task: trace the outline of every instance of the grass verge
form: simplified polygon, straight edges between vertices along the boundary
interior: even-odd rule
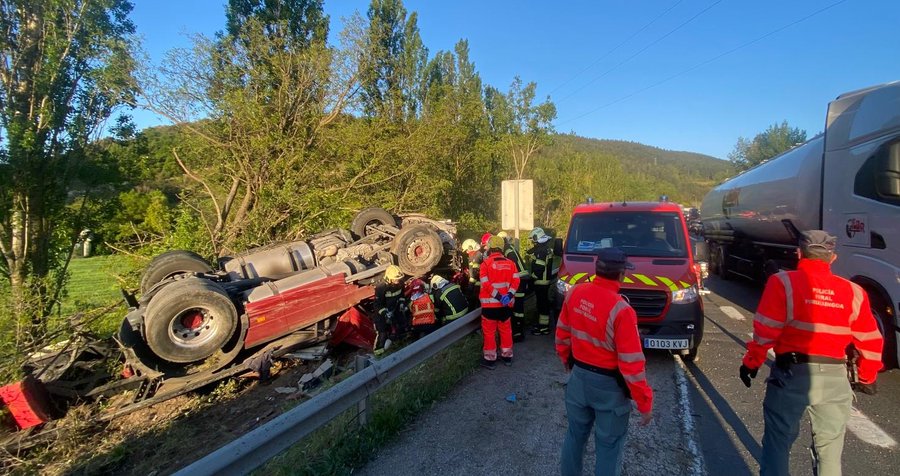
[[[368,426],[359,429],[355,407],[348,410],[328,424],[313,433],[254,473],[258,475],[346,475],[365,464],[383,446],[391,440],[419,414],[446,395],[457,382],[474,371],[480,351],[481,339],[477,334],[472,334],[441,352],[396,380],[371,397]]]

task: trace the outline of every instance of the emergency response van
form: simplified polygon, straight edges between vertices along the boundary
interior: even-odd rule
[[[590,203],[577,206],[574,210],[563,245],[562,261],[556,285],[556,308],[560,309],[565,295],[574,285],[593,280],[597,249],[615,246],[624,251],[635,268],[627,271],[620,291],[637,313],[643,348],[668,350],[681,354],[685,360],[691,361],[696,358],[703,334],[704,317],[701,295],[701,268],[694,258],[694,253],[681,207],[676,203],[662,202],[647,202]]]

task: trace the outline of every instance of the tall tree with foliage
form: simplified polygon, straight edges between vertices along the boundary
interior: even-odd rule
[[[485,92],[488,111],[492,127],[499,140],[503,143],[507,153],[512,160],[515,178],[522,179],[528,164],[541,147],[548,144],[553,130],[552,122],[556,117],[556,107],[548,96],[543,103],[535,103],[536,83],[532,82],[524,84],[520,77],[516,76],[507,93],[503,94],[491,86]]]
[[[60,254],[69,248],[72,230],[60,229],[70,184],[83,161],[87,142],[118,106],[130,100],[133,91],[131,42],[134,26],[127,16],[133,7],[128,0],[1,0],[0,5],[0,171],[0,249],[3,256],[0,272],[10,281],[16,314],[29,316],[38,329],[57,303],[58,291],[63,282],[59,272]]]
[[[788,125],[786,120],[779,124],[770,125],[764,132],[758,134],[751,140],[740,137],[733,151],[727,156],[739,171],[749,169],[786,151],[806,141],[807,137],[806,131]]]

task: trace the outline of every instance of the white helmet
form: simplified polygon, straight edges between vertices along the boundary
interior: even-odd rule
[[[462,247],[463,251],[472,252],[478,251],[480,248],[478,244],[475,240],[471,239],[467,239],[462,243]]]
[[[551,239],[551,237],[545,233],[543,229],[539,227],[535,227],[530,233],[530,237],[533,242],[540,243],[545,243]]]
[[[431,277],[430,284],[433,289],[439,289],[450,283],[440,275],[436,274]]]

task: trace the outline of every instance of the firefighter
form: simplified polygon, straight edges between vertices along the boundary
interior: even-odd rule
[[[548,335],[550,331],[550,309],[549,292],[552,275],[553,257],[553,251],[550,242],[553,238],[546,234],[542,228],[538,227],[531,230],[530,237],[534,245],[528,253],[532,256],[530,273],[537,303],[538,321],[531,331],[532,335]]]
[[[569,293],[563,305],[556,328],[556,351],[570,377],[566,386],[566,407],[568,426],[561,457],[561,475],[566,476],[582,474],[584,448],[593,427],[596,455],[595,474],[614,475],[619,474],[631,407],[630,398],[634,400],[641,415],[641,426],[649,424],[652,418],[653,393],[645,378],[645,359],[642,351],[635,312],[618,291],[626,269],[633,269],[624,252],[617,248],[605,248],[598,251],[595,280],[576,285]]]
[[[496,335],[499,331],[501,356],[505,365],[512,365],[513,349],[511,322],[512,308],[519,282],[514,263],[503,256],[502,251],[504,244],[503,239],[493,235],[488,242],[488,256],[484,261],[481,267],[481,281],[480,299],[482,314],[482,329],[484,338],[483,353],[481,365],[489,369],[494,369],[497,358],[497,350]]]
[[[759,369],[765,361],[768,350],[774,348],[775,360],[768,377],[763,408],[765,426],[760,463],[760,475],[787,475],[791,447],[798,435],[800,422],[805,412],[809,413],[813,437],[812,453],[814,470],[820,476],[840,475],[844,436],[854,390],[874,395],[877,372],[881,367],[881,352],[883,340],[871,311],[866,292],[856,284],[832,274],[830,265],[835,259],[835,237],[821,230],[801,232],[797,270],[776,273],[768,279],[754,319],[754,331],[739,371],[742,382],[749,388]],[[858,383],[849,384],[845,358],[850,343],[859,352]]]
[[[459,285],[451,283],[440,275],[435,274],[431,279],[432,294],[436,309],[436,314],[441,325],[454,321],[468,312],[468,303]]]
[[[438,327],[438,323],[435,311],[435,307],[430,295],[427,293],[425,283],[420,279],[415,279],[410,282],[407,293],[409,301],[409,310],[411,317],[411,324],[413,332],[415,338],[428,334]]]
[[[469,291],[477,298],[480,285],[479,274],[479,270],[483,257],[478,244],[472,239],[466,239],[461,246],[466,255],[467,259],[468,276],[469,285],[466,291]]]
[[[527,286],[530,281],[531,276],[530,272],[526,270],[524,262],[516,247],[509,238],[506,232],[502,231],[497,236],[503,238],[505,243],[503,253],[505,257],[513,262],[516,266],[517,274],[520,279],[520,284],[515,295],[515,303],[513,308],[512,327],[513,338],[514,342],[520,342],[524,340],[525,336],[525,316],[524,312],[525,300],[525,296],[527,292]]]
[[[375,295],[375,306],[376,314],[375,319],[376,335],[375,350],[386,350],[392,345],[392,339],[397,340],[397,334],[404,332],[407,326],[406,319],[407,306],[402,284],[403,274],[398,266],[391,265],[386,268],[383,283],[376,286]]]

